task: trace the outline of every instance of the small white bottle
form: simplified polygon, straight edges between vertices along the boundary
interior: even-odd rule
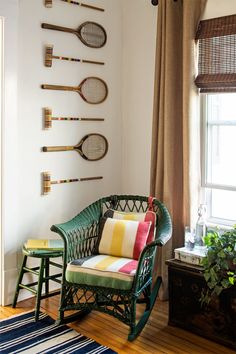
[[[196,225],[195,242],[195,248],[196,248],[200,249],[204,247],[203,237],[205,237],[206,233],[206,205],[202,204],[201,203],[198,209],[198,217]]]

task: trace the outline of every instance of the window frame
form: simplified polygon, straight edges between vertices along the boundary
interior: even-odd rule
[[[207,206],[207,216],[208,221],[216,224],[229,225],[234,225],[236,222],[235,220],[225,219],[212,216],[212,190],[219,190],[232,191],[236,192],[236,185],[231,185],[211,183],[207,181],[207,177],[209,165],[208,154],[209,150],[208,127],[211,126],[236,126],[236,121],[212,121],[209,123],[207,115],[208,109],[208,95],[230,94],[228,93],[212,93],[202,93],[201,96],[201,187],[203,191],[204,199]]]

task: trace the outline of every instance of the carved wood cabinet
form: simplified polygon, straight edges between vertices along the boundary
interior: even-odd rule
[[[178,326],[202,336],[230,347],[236,349],[236,288],[235,286],[223,291],[221,295],[214,301],[212,301],[208,308],[202,307],[199,301],[202,289],[207,286],[202,273],[202,267],[181,262],[173,259],[166,262],[168,266],[169,280],[169,325]]]

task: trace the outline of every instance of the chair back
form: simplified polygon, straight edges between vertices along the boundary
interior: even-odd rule
[[[102,216],[109,209],[125,212],[138,213],[144,213],[150,210],[156,213],[156,228],[155,239],[158,240],[159,246],[163,245],[171,238],[172,232],[172,225],[170,215],[167,209],[164,204],[159,201],[155,198],[151,197],[135,195],[111,195],[111,196],[103,198],[100,200],[102,204]]]

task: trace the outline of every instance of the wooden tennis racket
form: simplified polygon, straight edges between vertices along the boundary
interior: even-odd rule
[[[73,91],[79,93],[83,100],[91,104],[98,104],[104,102],[107,97],[108,93],[108,89],[107,85],[102,79],[95,77],[87,77],[81,82],[79,86],[69,86],[51,85],[45,84],[41,85],[42,89],[58,90]]]
[[[65,27],[58,26],[52,24],[42,23],[41,27],[45,29],[55,30],[74,34],[80,39],[82,43],[89,47],[94,48],[99,48],[103,47],[106,43],[107,39],[106,31],[105,30],[100,24],[93,22],[88,21],[83,23],[77,28],[79,29],[73,29]]]
[[[78,144],[74,146],[56,146],[46,147],[46,146],[42,148],[43,152],[51,152],[66,151],[70,151],[74,150],[78,152],[83,158],[89,161],[96,161],[102,159],[106,154],[108,150],[108,142],[106,138],[102,135],[101,134],[91,133],[93,134],[88,134],[84,136]]]

